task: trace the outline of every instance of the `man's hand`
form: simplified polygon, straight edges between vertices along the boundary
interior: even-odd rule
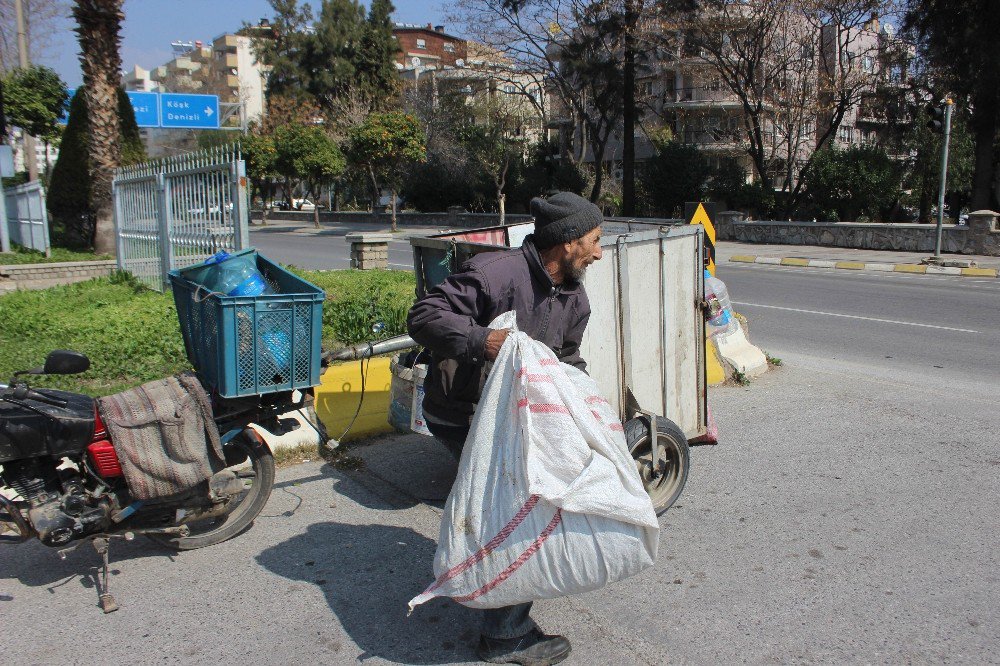
[[[504,342],[511,331],[510,329],[492,330],[488,335],[485,344],[484,354],[487,361],[491,361],[495,360]]]

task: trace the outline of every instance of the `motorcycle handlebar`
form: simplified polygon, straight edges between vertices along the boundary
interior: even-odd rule
[[[16,400],[23,400],[28,399],[58,407],[64,407],[69,403],[65,400],[48,396],[33,390],[24,385],[18,385],[5,390],[2,396],[12,398]]]

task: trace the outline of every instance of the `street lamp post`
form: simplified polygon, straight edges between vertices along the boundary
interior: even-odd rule
[[[935,252],[932,258],[937,263],[942,262],[941,253],[943,226],[943,213],[947,179],[947,171],[950,137],[950,131],[953,103],[952,98],[946,98],[943,105],[944,115],[944,137],[942,153],[940,183],[938,202]],[[932,120],[930,125],[939,121]]]

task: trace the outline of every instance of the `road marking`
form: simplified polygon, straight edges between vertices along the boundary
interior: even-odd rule
[[[971,333],[979,333],[979,331],[957,328],[903,321],[882,319],[862,316],[826,312],[752,303],[740,302],[733,302],[734,305],[750,307],[755,307],[802,313],[837,317],[885,323],[905,325],[932,329]]]
[[[995,287],[1000,287],[1000,280],[991,279],[981,280],[968,277],[957,282],[953,277],[933,275],[884,271],[863,271],[814,269],[809,273],[828,275],[836,277],[851,278],[877,277],[902,281],[923,281],[938,282],[956,285],[980,284]],[[801,273],[798,269],[777,265],[765,265],[757,263],[727,263],[727,268],[747,270],[751,271],[756,270],[786,273],[790,272]]]

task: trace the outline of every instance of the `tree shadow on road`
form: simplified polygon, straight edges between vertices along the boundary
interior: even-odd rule
[[[311,524],[307,532],[263,551],[256,559],[263,567],[287,579],[318,585],[323,591],[330,609],[362,653],[357,658],[361,661],[375,657],[396,663],[415,664],[444,664],[476,660],[472,650],[479,633],[479,613],[449,601],[436,599],[420,607],[407,618],[407,602],[423,590],[431,579],[430,565],[436,546],[435,542],[408,528],[379,525],[353,525],[333,522]]]

